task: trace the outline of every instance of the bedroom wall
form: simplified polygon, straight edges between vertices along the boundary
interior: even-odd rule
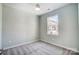
[[[79,2],[78,5],[78,43],[77,41],[78,45],[77,44],[78,47],[78,51],[79,49]]]
[[[78,5],[76,4],[70,4],[64,7],[53,11],[42,15],[38,17],[41,17],[39,18],[40,20],[39,19],[40,23],[40,39],[43,41],[49,42],[49,43],[64,47],[70,49],[77,51],[78,51],[77,40],[78,42],[77,37],[77,30],[78,22],[77,24],[78,20]],[[51,35],[47,35],[47,17],[50,16],[55,15],[53,14],[58,14],[59,16],[59,35],[57,36]]]
[[[2,47],[2,4],[0,4],[0,50]]]
[[[25,12],[21,10],[14,8],[11,7],[6,5],[3,5],[3,18],[2,31],[3,29],[2,33],[3,31],[2,35],[3,41],[2,39],[2,44],[3,48],[8,48],[16,46],[20,44],[22,44],[26,43],[27,45],[28,42],[32,42],[38,40],[38,21],[37,16],[36,16],[32,14],[27,13],[29,12]]]

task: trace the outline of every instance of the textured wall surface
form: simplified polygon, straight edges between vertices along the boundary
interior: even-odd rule
[[[69,5],[68,5],[64,7],[53,11],[42,15],[40,17],[40,39],[47,42],[54,44],[56,44],[60,46],[65,46],[63,47],[69,48],[74,50],[78,50],[77,43],[77,30],[78,22],[77,24],[78,20],[78,5],[76,4],[71,4]],[[60,15],[59,16],[59,35],[58,36],[50,35],[47,34],[47,18],[48,16],[52,16],[56,14]]]
[[[2,28],[3,32],[2,35],[3,41],[2,42],[3,48],[5,48],[20,44],[26,42],[26,43],[30,41],[33,41],[38,39],[38,20],[36,16],[28,13],[21,10],[9,7],[10,6],[3,5],[3,21]]]

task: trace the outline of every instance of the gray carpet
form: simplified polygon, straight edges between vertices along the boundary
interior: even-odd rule
[[[63,55],[64,53],[64,49],[60,48],[50,44],[40,41],[36,42],[29,44],[24,45],[13,48],[8,49],[2,54],[7,55]]]

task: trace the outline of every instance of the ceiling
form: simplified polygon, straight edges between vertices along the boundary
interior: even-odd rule
[[[26,12],[31,13],[35,15],[41,15],[45,13],[49,12],[62,7],[68,5],[68,3],[39,3],[40,7],[40,11],[36,11],[35,9],[36,3],[6,3],[3,5],[5,5],[15,8],[22,10]]]

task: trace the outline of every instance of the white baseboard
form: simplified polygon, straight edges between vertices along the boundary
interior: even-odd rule
[[[32,41],[25,42],[15,45],[4,48],[3,47],[4,50],[12,48],[19,46],[26,44],[27,44],[38,41],[39,40],[30,40]]]
[[[45,40],[40,39],[42,40],[40,41],[48,42],[46,43],[52,44],[61,48],[65,48],[64,49],[72,51],[77,52],[79,53],[79,51],[78,50],[67,47],[65,47],[59,44],[51,43]]]

